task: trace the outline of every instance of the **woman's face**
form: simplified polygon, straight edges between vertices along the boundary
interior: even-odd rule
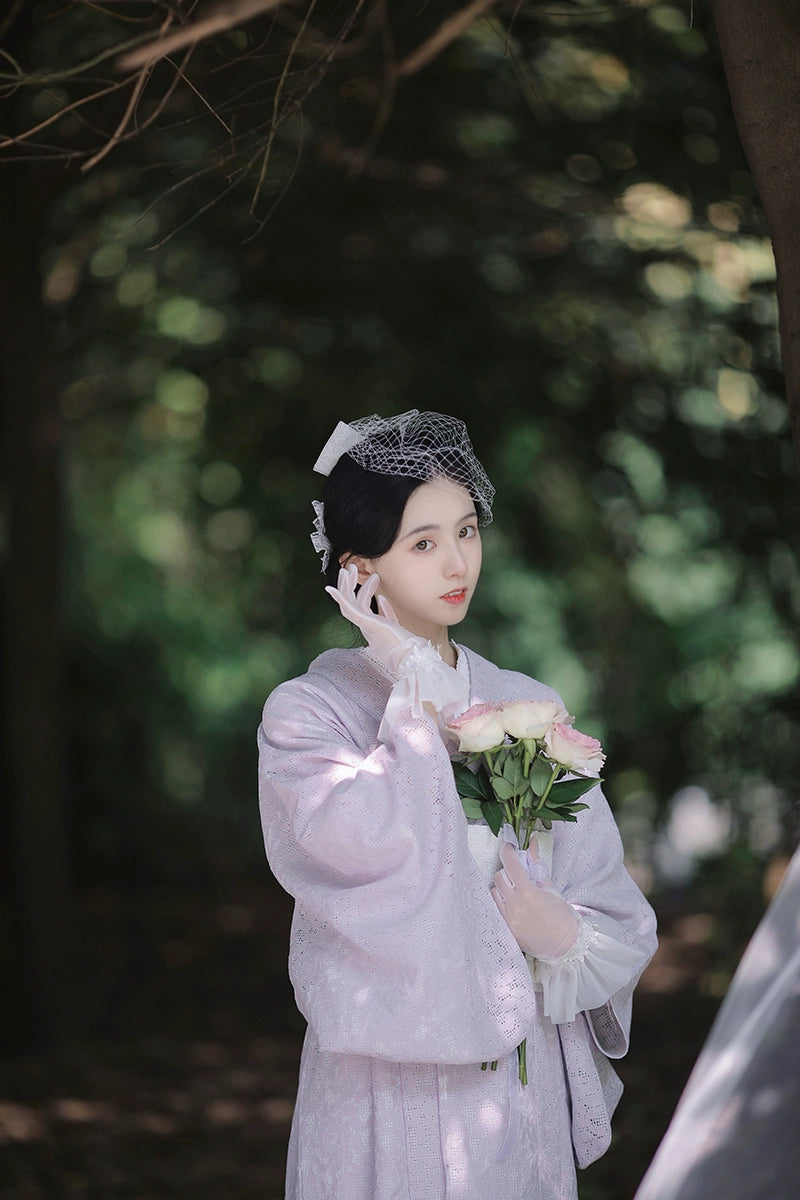
[[[420,485],[408,499],[396,540],[388,552],[374,559],[354,558],[361,583],[374,571],[380,575],[379,593],[387,598],[405,629],[440,645],[448,627],[461,621],[467,612],[481,569],[482,549],[475,503],[465,488],[447,479],[440,479]]]

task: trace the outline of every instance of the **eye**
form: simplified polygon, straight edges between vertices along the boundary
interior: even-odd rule
[[[473,538],[473,537],[477,536],[477,528],[473,525],[469,525],[463,527],[459,532],[459,537],[463,539]]]
[[[415,544],[414,549],[418,551],[423,551],[423,552],[433,545],[433,542],[429,539],[423,539]]]

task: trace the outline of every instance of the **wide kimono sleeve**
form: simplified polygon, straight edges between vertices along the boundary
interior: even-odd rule
[[[295,900],[289,967],[299,1009],[313,1028],[323,1050],[367,1055],[402,1062],[468,1063],[496,1059],[513,1049],[526,1034],[535,1011],[534,989],[529,972],[468,851],[464,816],[455,790],[451,764],[434,722],[427,716],[405,718],[377,740],[377,722],[342,686],[337,693],[326,678],[316,684],[310,675],[279,686],[266,703],[258,737],[260,805],[267,857],[274,875]]]
[[[562,895],[580,914],[584,944],[579,954],[565,956],[562,964],[544,967],[549,974],[546,984],[550,1008],[562,1016],[553,1019],[571,1020],[578,1011],[585,1011],[595,1043],[607,1057],[620,1058],[627,1052],[633,990],[656,948],[655,919],[653,910],[624,866],[621,837],[600,786],[582,797],[588,806],[575,824],[560,828],[554,845],[553,878]]]

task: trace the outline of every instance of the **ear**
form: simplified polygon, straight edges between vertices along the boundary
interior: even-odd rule
[[[344,568],[350,565],[356,565],[358,572],[358,581],[359,585],[363,584],[374,572],[373,560],[360,555],[348,554],[343,555],[340,559],[340,566]]]

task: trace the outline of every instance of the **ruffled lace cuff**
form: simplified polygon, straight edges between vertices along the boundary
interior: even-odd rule
[[[438,652],[430,642],[423,643],[419,638],[409,638],[409,645],[399,644],[387,661],[372,653],[369,647],[361,647],[361,653],[366,658],[395,685],[413,677],[421,670],[433,671],[442,667],[442,660]]]
[[[382,664],[370,654],[366,655],[394,682],[378,733],[379,741],[391,741],[393,730],[404,724],[409,715],[416,720],[431,715],[441,730],[458,713],[464,710],[469,702],[469,680],[460,672],[445,664],[433,645],[418,638],[410,638],[408,644],[402,644],[391,658],[391,665]]]
[[[558,959],[540,958],[528,960],[533,979],[542,989],[545,1014],[556,1024],[573,1021],[578,1012],[596,1009],[606,1004],[613,995],[628,985],[641,965],[641,953],[614,936],[615,922],[608,918],[596,923],[578,912],[579,927],[575,943]]]
[[[430,642],[420,645],[416,640],[399,658],[396,670],[397,676],[400,680],[416,675],[420,670],[435,671],[441,672],[443,664],[441,657],[438,652]]]

